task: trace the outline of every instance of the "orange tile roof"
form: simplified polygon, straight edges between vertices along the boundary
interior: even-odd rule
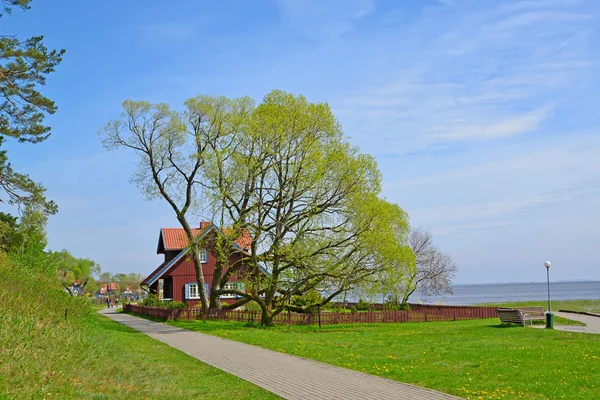
[[[184,228],[162,228],[162,236],[165,251],[176,250],[183,250],[189,243]],[[252,241],[250,234],[245,230],[235,242],[243,249],[249,249],[251,245]],[[192,233],[194,237],[196,237],[212,224],[209,222],[201,222],[200,228],[192,228]],[[222,231],[227,234],[231,229],[226,228]]]

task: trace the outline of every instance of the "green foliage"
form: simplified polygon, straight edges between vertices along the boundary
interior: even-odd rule
[[[383,310],[386,311],[395,311],[400,310],[402,309],[402,305],[399,302],[391,300],[388,300],[383,303]]]
[[[340,125],[327,103],[311,103],[304,97],[273,89],[258,105],[248,98],[229,99],[224,97],[200,96],[186,100],[184,112],[177,112],[164,103],[124,101],[122,118],[107,123],[99,133],[106,148],[129,148],[138,156],[139,165],[133,179],[146,199],[163,198],[170,204],[183,227],[187,227],[186,211],[207,203],[204,214],[217,216],[223,226],[232,227],[235,233],[246,232],[262,246],[251,249],[252,254],[244,260],[244,279],[248,295],[264,309],[263,323],[272,325],[272,317],[289,306],[293,295],[303,294],[316,287],[327,287],[332,297],[371,279],[383,268],[408,254],[402,243],[408,231],[408,217],[401,208],[378,197],[381,190],[381,175],[374,157],[362,153],[347,140]],[[227,238],[218,238],[215,242],[220,265],[228,259],[231,243]],[[230,276],[219,270],[214,273],[222,285],[212,285],[211,299],[218,299],[218,286],[224,286]]]
[[[54,264],[57,276],[62,285],[71,295],[80,296],[88,293],[89,288],[87,288],[88,283],[93,279],[93,275],[100,273],[100,266],[93,261],[88,259],[73,257],[66,249],[59,252],[49,252],[48,257],[49,261]],[[80,287],[79,292],[72,291],[71,288],[75,281],[80,281]]]
[[[50,127],[43,124],[44,115],[55,113],[56,109],[54,102],[41,94],[37,89],[46,83],[46,78],[62,60],[64,51],[49,50],[42,44],[43,36],[32,37],[23,41],[15,36],[3,35],[0,39],[0,89],[3,101],[0,105],[0,147],[6,137],[15,138],[22,142],[36,143],[44,140],[50,135]],[[7,153],[4,149],[0,154],[0,186],[8,198],[8,202],[37,208],[46,214],[54,214],[57,210],[56,203],[45,200],[45,189],[26,175],[15,172],[8,161]],[[29,9],[29,0],[3,0],[4,11],[10,15],[12,6]]]
[[[188,308],[188,305],[186,303],[177,301],[169,301],[171,302],[164,303],[162,306],[166,308],[177,309],[184,309]]]
[[[140,305],[150,307],[161,307],[163,303],[159,300],[155,294],[150,293],[140,304]]]
[[[16,6],[22,9],[26,10],[30,8],[29,4],[32,0],[2,0],[2,6],[4,10],[7,14],[11,14],[12,12],[12,7]],[[1,17],[3,15],[1,14],[0,14]]]
[[[320,293],[317,290],[313,289],[302,295],[292,296],[291,303],[294,306],[305,308],[304,312],[309,313],[313,313],[317,311],[317,306],[315,305],[320,305],[324,300]]]
[[[251,301],[247,303],[246,302],[245,309],[248,311],[256,312],[260,312],[262,311],[260,306],[257,302],[253,301]]]
[[[359,311],[367,311],[371,308],[371,304],[363,299],[361,298],[357,304],[355,306],[356,310]]]

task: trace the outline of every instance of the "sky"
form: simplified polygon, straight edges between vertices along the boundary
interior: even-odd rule
[[[28,12],[17,10],[0,18],[1,34],[44,35],[47,47],[67,50],[63,60],[42,91],[56,102],[59,111],[45,120],[52,128],[52,137],[40,144],[7,143],[8,155],[15,170],[26,173],[46,187],[48,197],[58,202],[59,211],[48,223],[49,249],[63,249],[98,262],[104,271],[149,273],[162,261],[156,250],[160,227],[178,227],[172,211],[163,201],[145,202],[130,179],[137,165],[133,153],[104,150],[96,133],[108,121],[119,118],[124,99],[165,102],[180,110],[185,99],[201,94],[261,98],[274,88],[304,95],[313,102],[328,102],[352,143],[376,157],[383,175],[383,197],[402,206],[409,213],[412,226],[430,230],[438,247],[453,257],[459,267],[455,283],[531,282],[546,280],[544,260],[552,261],[552,280],[600,280],[600,262],[595,252],[600,234],[600,73],[599,2],[595,0],[345,0],[183,1],[174,2],[133,0],[125,2],[33,1]]]

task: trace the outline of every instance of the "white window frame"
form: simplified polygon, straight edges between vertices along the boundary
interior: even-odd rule
[[[224,285],[223,290],[236,290],[238,287],[238,283],[236,282],[229,282]],[[221,297],[219,298],[234,298],[239,297],[235,294],[223,294],[219,296]]]
[[[198,284],[196,283],[192,284],[189,284],[189,299],[199,299],[200,297],[199,295]]]
[[[199,258],[201,263],[207,263],[208,261],[208,250],[206,249],[201,249],[199,254]]]

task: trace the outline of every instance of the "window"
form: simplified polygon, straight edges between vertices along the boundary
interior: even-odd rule
[[[208,250],[204,249],[201,249],[199,254],[200,262],[203,263],[207,263],[208,261]]]
[[[232,283],[227,283],[223,288],[223,290],[239,290],[243,291],[244,289],[244,283],[242,282],[234,282]],[[222,298],[238,298],[241,296],[234,294],[223,294],[219,297]]]
[[[198,288],[198,284],[196,283],[192,284],[189,284],[189,299],[198,299],[200,298]]]
[[[228,283],[224,285],[223,290],[236,290],[237,288],[237,284],[235,283]],[[224,298],[235,298],[238,296],[234,294],[224,294],[219,297]]]
[[[200,299],[199,287],[197,282],[190,282],[185,285],[185,299]],[[205,290],[208,295],[209,292],[209,284],[205,282]]]

